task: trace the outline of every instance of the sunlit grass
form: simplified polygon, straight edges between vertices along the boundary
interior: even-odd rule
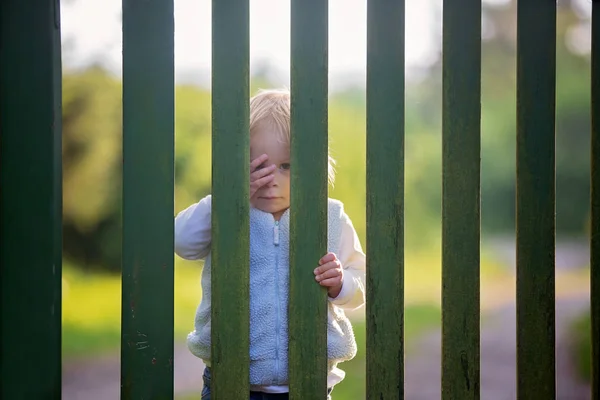
[[[66,264],[63,268],[63,353],[67,356],[88,355],[101,352],[118,350],[120,345],[121,306],[121,280],[119,276],[113,275],[93,274],[87,275]],[[175,295],[174,332],[176,341],[182,342],[193,327],[194,316],[201,293],[200,288],[200,264],[195,262],[187,262],[176,258],[175,279]]]
[[[120,344],[121,306],[121,280],[119,275],[97,274],[85,274],[66,263],[63,268],[63,352],[67,357],[79,355],[83,356],[106,351],[118,351]],[[427,303],[439,304],[441,284],[440,252],[433,250],[426,254],[405,256],[405,301],[407,305]],[[194,315],[201,295],[200,281],[201,263],[185,261],[175,258],[175,296],[174,333],[176,342],[184,342],[187,335],[193,328]],[[499,274],[499,268],[492,264],[487,263],[481,267],[483,276],[492,278]],[[357,315],[364,314],[364,307]]]

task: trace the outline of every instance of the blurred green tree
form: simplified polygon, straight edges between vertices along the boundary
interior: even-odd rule
[[[121,238],[121,143],[122,137],[121,82],[97,65],[78,72],[65,72],[63,81],[64,255],[76,265],[86,269],[120,270]],[[482,228],[487,232],[504,234],[514,232],[516,98],[516,1],[484,3],[482,60]],[[580,39],[589,27],[589,16],[577,8],[577,2],[561,2],[558,15],[557,76],[557,226],[561,235],[583,235],[589,214],[590,63],[588,54]],[[406,103],[406,154],[405,211],[407,252],[424,250],[439,241],[441,197],[441,64],[439,59],[425,72],[427,79],[407,82]],[[329,113],[331,149],[338,162],[336,184],[329,195],[343,200],[364,244],[365,238],[365,88],[352,87],[331,96]],[[178,85],[176,89],[175,137],[176,157],[175,213],[210,192],[211,137],[210,94],[207,90],[189,85]],[[270,87],[268,68],[263,65],[251,82],[251,93],[262,87]]]

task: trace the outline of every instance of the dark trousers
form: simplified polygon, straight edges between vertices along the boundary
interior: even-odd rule
[[[268,393],[251,391],[249,394],[249,400],[289,400],[289,393]],[[201,396],[201,400],[210,400],[211,398],[210,386],[211,380],[211,372],[209,366],[204,369],[203,380],[204,385]],[[333,388],[328,388],[327,393],[328,397],[326,399],[331,400],[330,394]]]

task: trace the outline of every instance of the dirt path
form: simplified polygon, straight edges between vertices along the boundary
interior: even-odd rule
[[[496,310],[487,315],[481,331],[481,398],[488,400],[511,400],[516,398],[516,306],[512,304]],[[586,400],[591,398],[589,386],[577,379],[574,366],[569,352],[570,339],[567,329],[573,319],[586,310],[589,304],[588,297],[581,296],[558,299],[556,303],[556,346],[557,400]],[[412,400],[425,400],[440,399],[441,366],[441,335],[439,330],[424,337],[409,353],[406,360],[406,398]]]
[[[117,400],[120,396],[120,354],[112,354],[91,360],[77,360],[66,363],[63,367],[63,400]],[[202,388],[201,377],[204,367],[202,361],[192,355],[184,345],[175,346],[174,363],[175,367],[174,374],[175,393],[200,392]]]

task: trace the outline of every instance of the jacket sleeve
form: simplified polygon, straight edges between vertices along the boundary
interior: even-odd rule
[[[359,308],[365,304],[365,287],[366,257],[363,251],[358,237],[349,217],[344,212],[342,220],[342,229],[338,258],[342,264],[344,276],[342,288],[339,294],[336,298],[329,298],[332,303],[343,309],[353,310]]]
[[[211,195],[208,195],[196,203],[183,210],[175,217],[174,236],[174,243],[175,253],[183,259],[192,260],[199,260],[204,258],[210,253],[211,235]]]

